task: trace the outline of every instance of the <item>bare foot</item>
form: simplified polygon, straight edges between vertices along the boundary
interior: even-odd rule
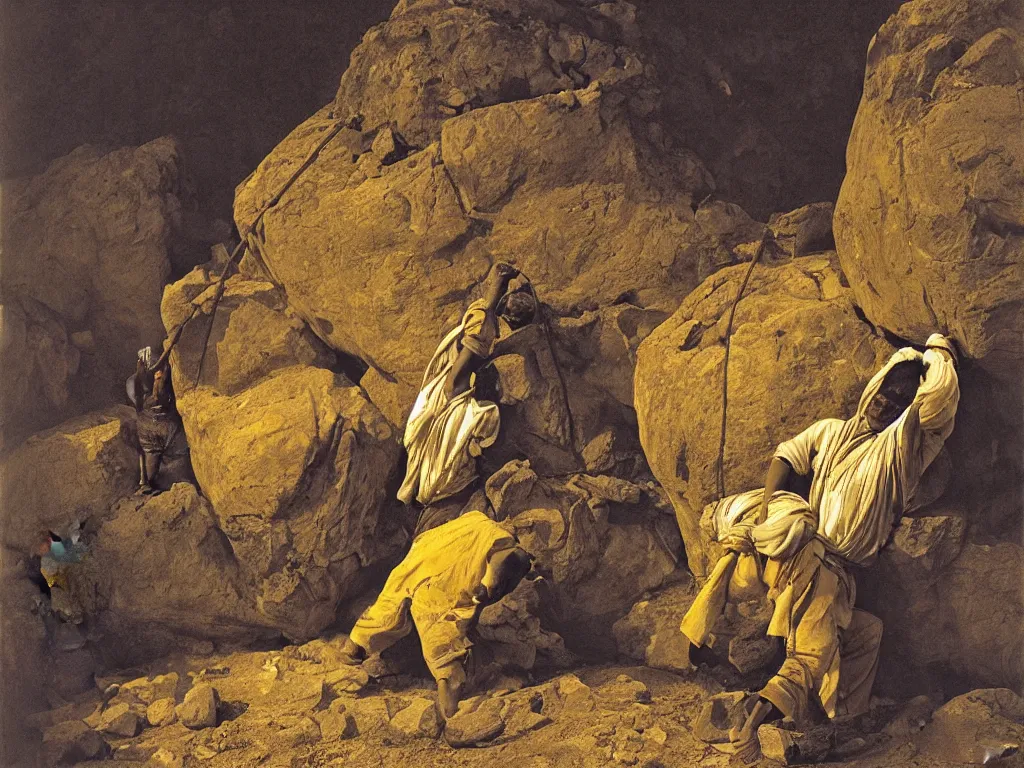
[[[360,646],[350,639],[347,639],[345,644],[339,654],[339,661],[343,664],[351,666],[358,666],[366,657],[366,651]]]
[[[446,721],[457,712],[459,703],[461,696],[461,686],[450,686],[448,679],[443,679],[438,682],[438,708],[442,718]]]
[[[750,720],[740,728],[732,728],[729,733],[730,741],[735,750],[734,754],[746,765],[750,765],[756,762],[761,756],[760,744],[757,735],[757,726],[751,727]]]

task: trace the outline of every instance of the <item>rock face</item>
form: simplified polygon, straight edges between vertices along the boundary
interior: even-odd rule
[[[5,457],[1,468],[5,498],[2,536],[4,544],[21,553],[27,553],[42,530],[50,529],[62,536],[73,522],[93,517],[94,524],[107,515],[114,502],[131,492],[138,480],[137,449],[132,446],[134,412],[128,407],[118,407],[81,417],[34,436]]]
[[[289,302],[330,346],[362,359],[371,369],[361,383],[393,422],[401,424],[418,388],[422,371],[444,328],[454,326],[465,304],[496,258],[513,259],[535,283],[540,296],[560,314],[591,310],[618,302],[668,311],[697,282],[695,266],[676,243],[688,241],[693,201],[705,187],[706,175],[691,155],[660,150],[648,134],[649,93],[638,58],[629,49],[606,41],[630,37],[625,4],[607,4],[598,13],[571,9],[556,3],[507,1],[460,7],[434,2],[399,5],[388,23],[371,31],[357,51],[334,104],[299,127],[275,149],[237,193],[235,218],[243,227],[317,141],[331,118],[362,112],[362,133],[347,129],[325,149],[303,177],[264,218],[258,249],[268,273],[287,288]],[[401,160],[389,149],[383,158],[372,150],[374,139],[382,130],[396,131],[411,147]],[[564,62],[565,75],[552,75],[548,57]],[[543,211],[569,211],[545,221]],[[421,39],[420,28],[442,31]]]
[[[107,637],[104,647],[108,655],[122,665],[135,663],[178,648],[177,636],[206,639],[249,639],[256,628],[270,623],[258,615],[228,541],[218,527],[209,503],[191,485],[179,483],[163,494],[143,500],[136,497],[122,501],[91,542],[89,558],[80,565],[75,579],[83,586],[86,613]],[[164,695],[173,695],[173,683]]]
[[[488,481],[487,492],[497,520],[508,520],[524,548],[534,556],[542,572],[548,573],[554,591],[541,597],[561,618],[560,626],[550,628],[559,631],[572,649],[585,654],[611,653],[610,624],[626,613],[639,594],[660,586],[676,566],[681,545],[666,504],[659,499],[653,501],[636,485],[614,477],[575,475],[566,482],[540,478],[526,462],[511,463]]]
[[[998,352],[1020,357],[1020,340],[1024,325],[1019,299],[1024,289],[1024,249],[1022,207],[1024,140],[1020,131],[1020,63],[1024,58],[1024,22],[1015,3],[999,0],[971,3],[948,0],[938,3],[910,2],[878,31],[869,51],[864,93],[848,147],[848,169],[835,216],[840,259],[857,298],[871,320],[904,337],[922,341],[937,327],[948,329],[972,359]],[[984,133],[978,132],[978,120],[984,120]]]
[[[783,265],[757,265],[735,314],[731,344],[724,472],[726,494],[761,486],[775,446],[821,418],[852,415],[864,385],[894,348],[859,316],[833,258],[826,254],[796,259]],[[641,439],[650,467],[673,502],[691,570],[698,578],[706,575],[715,558],[698,529],[702,508],[715,498],[721,420],[723,341],[729,313],[746,269],[745,265],[720,270],[689,295],[674,315],[661,325],[639,347],[634,388]]]
[[[1024,683],[1024,657],[1021,652],[1018,629],[1024,617],[1024,588],[1019,577],[1024,563],[1024,549],[1013,543],[986,545],[967,543],[965,517],[936,516],[903,519],[875,566],[858,575],[858,590],[863,607],[882,618],[884,626],[878,688],[881,694],[890,695],[950,690],[950,680],[966,680],[976,685],[1019,687]]]
[[[934,713],[932,722],[927,726],[923,734],[921,751],[925,755],[963,763],[984,764],[1018,753],[1024,737],[1024,700],[1010,689],[998,688],[975,690],[952,699]]]
[[[30,432],[113,400],[124,401],[123,380],[134,370],[136,349],[148,344],[159,344],[164,335],[158,308],[161,289],[170,274],[169,250],[178,225],[183,196],[178,148],[173,139],[158,139],[135,149],[122,149],[106,154],[92,147],[83,147],[53,163],[42,175],[5,184],[5,266],[2,286],[5,321],[4,370],[17,371],[47,383],[12,393],[14,400],[4,399],[4,445],[12,445]]]
[[[1019,533],[1024,420],[1019,382],[1024,360],[1020,340],[1024,331],[1024,226],[1022,193],[1024,145],[1020,124],[1024,23],[1016,3],[991,0],[974,3],[946,0],[937,3],[909,2],[879,30],[868,53],[865,88],[847,151],[848,172],[835,212],[835,234],[840,260],[857,300],[872,323],[920,344],[935,329],[951,334],[970,361],[963,371],[961,426],[952,442],[960,497],[968,499],[979,528],[990,535],[1016,538]]]
[[[393,430],[357,387],[327,366],[335,357],[287,310],[282,297],[267,283],[234,278],[217,313],[199,388],[192,387],[208,322],[205,313],[187,327],[172,357],[174,381],[197,480],[212,505],[217,527],[226,535],[265,620],[294,637],[310,638],[333,621],[338,604],[352,586],[360,569],[387,555],[396,540],[380,534],[389,478],[399,458]],[[188,311],[191,298],[212,306],[201,269],[168,291],[163,306],[166,325],[171,328]]]

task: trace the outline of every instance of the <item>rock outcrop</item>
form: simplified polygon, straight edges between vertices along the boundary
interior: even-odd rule
[[[618,41],[629,36],[626,4],[608,4],[597,10],[570,9],[554,2],[509,1],[460,7],[434,2],[400,5],[388,23],[368,33],[342,83],[338,99],[288,136],[237,192],[235,218],[242,227],[306,155],[332,120],[362,112],[361,130],[344,130],[263,220],[257,249],[264,269],[287,290],[290,304],[331,347],[362,359],[370,369],[361,382],[391,421],[401,424],[419,385],[422,370],[444,327],[451,327],[495,259],[513,259],[533,281],[542,299],[561,315],[591,311],[617,302],[669,311],[697,281],[695,263],[681,254],[678,242],[688,242],[693,204],[706,187],[706,174],[691,154],[660,150],[644,125],[650,93],[638,58]],[[375,141],[385,130],[401,136],[409,146],[402,153]],[[565,62],[563,75],[552,75],[548,57]],[[462,97],[439,91],[462,84]],[[440,80],[437,73],[451,69],[454,80]],[[417,37],[427,27],[446,32]]]
[[[6,384],[2,421],[3,445],[9,447],[32,432],[111,401],[124,401],[123,381],[135,368],[135,351],[143,346],[159,344],[164,334],[158,307],[162,289],[171,272],[169,253],[179,224],[182,201],[187,200],[178,148],[173,139],[161,138],[139,147],[106,153],[86,145],[58,160],[39,176],[5,183],[3,304],[4,308],[4,369],[27,377],[19,384]]]
[[[835,212],[835,234],[840,261],[858,302],[871,323],[920,344],[935,329],[952,335],[969,361],[963,371],[960,425],[950,443],[956,474],[956,494],[971,506],[977,534],[1017,540],[1019,532],[1024,423],[1020,378],[1024,365],[1024,311],[1020,305],[1024,289],[1024,182],[1020,95],[1024,57],[1024,18],[1015,2],[946,0],[937,3],[909,2],[879,30],[869,50],[864,92],[847,151],[848,172]]]
[[[123,406],[74,419],[32,437],[16,450],[7,454],[0,466],[5,501],[2,538],[3,544],[22,555],[29,552],[41,532],[48,529],[63,535],[73,523],[92,519],[92,525],[98,526],[118,499],[130,493],[138,481],[138,455],[133,443],[134,411]]]
[[[524,548],[535,557],[538,567],[549,577],[554,588],[543,596],[548,617],[553,610],[559,625],[547,627],[559,631],[572,649],[587,656],[614,653],[611,624],[627,612],[638,596],[661,585],[676,568],[681,547],[668,505],[658,494],[621,479],[608,476],[575,475],[564,481],[538,477],[527,462],[512,462],[489,479],[486,490],[497,520],[508,520]]]
[[[198,270],[168,290],[163,305],[166,325],[172,329],[197,300],[204,308],[183,334],[171,358],[175,387],[198,483],[211,504],[218,529],[225,534],[266,620],[295,638],[310,638],[334,620],[339,601],[355,586],[358,571],[389,555],[402,539],[382,535],[386,525],[395,526],[382,512],[389,504],[389,483],[399,456],[394,431],[364,395],[344,375],[331,369],[336,357],[296,319],[272,284],[233,277],[216,314],[199,387],[194,382],[209,321],[213,292],[202,269]]]
[[[182,648],[189,649],[196,640],[225,640],[237,642],[253,638],[269,622],[258,615],[228,541],[219,528],[208,501],[200,496],[194,486],[179,482],[169,491],[151,498],[133,497],[120,502],[89,544],[89,556],[74,571],[73,577],[92,625],[106,636],[103,645],[108,663],[126,667]]]
[[[894,349],[886,339],[861,319],[833,257],[827,254],[796,259],[788,263],[757,265],[736,311],[731,340],[724,473],[726,494],[760,487],[776,445],[823,417],[852,415],[864,385]],[[735,266],[716,273],[686,298],[678,310],[640,345],[634,386],[641,441],[650,467],[673,502],[691,570],[697,577],[706,576],[716,557],[700,534],[699,521],[704,506],[717,497],[717,467],[721,426],[723,342],[729,314],[747,266]]]

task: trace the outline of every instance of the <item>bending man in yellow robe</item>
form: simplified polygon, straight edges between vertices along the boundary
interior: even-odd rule
[[[403,440],[408,456],[406,476],[397,497],[407,505],[417,501],[423,508],[414,536],[445,522],[460,514],[478,484],[477,457],[497,440],[500,424],[498,404],[477,398],[476,373],[488,360],[498,332],[497,320],[499,312],[512,331],[532,321],[535,309],[532,297],[520,292],[508,292],[509,282],[519,274],[515,268],[499,262],[492,269],[487,281],[484,298],[474,301],[466,311],[461,323],[447,334],[439,345],[425,371],[422,386],[409,417]]]
[[[368,654],[380,653],[408,634],[414,623],[419,634],[424,658],[438,685],[438,702],[441,713],[446,719],[456,712],[466,680],[466,660],[472,645],[469,635],[483,607],[496,602],[512,591],[530,570],[531,559],[508,530],[478,511],[472,511],[423,533],[415,539],[409,553],[391,573],[378,599],[358,619],[343,650],[346,663],[356,664]]]
[[[702,646],[730,594],[744,586],[742,572],[767,560],[760,578],[775,606],[768,634],[786,638],[786,660],[774,677],[766,684],[744,726],[731,735],[734,751],[748,758],[757,754],[757,727],[773,714],[804,721],[815,695],[829,718],[866,712],[877,666],[882,621],[854,607],[856,591],[849,565],[870,565],[887,541],[901,512],[910,506],[923,473],[952,431],[959,398],[955,348],[947,338],[933,333],[923,355],[912,348],[899,349],[867,385],[852,420],[824,419],[778,447],[768,472],[765,488],[721,500],[716,506],[711,531],[727,550],[680,626],[695,646]],[[808,503],[783,489],[791,472],[813,476]]]

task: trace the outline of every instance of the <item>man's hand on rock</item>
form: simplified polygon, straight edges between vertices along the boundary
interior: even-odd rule
[[[491,272],[491,278],[503,287],[507,286],[509,282],[520,274],[518,269],[508,263],[502,262],[498,262],[493,265]]]

